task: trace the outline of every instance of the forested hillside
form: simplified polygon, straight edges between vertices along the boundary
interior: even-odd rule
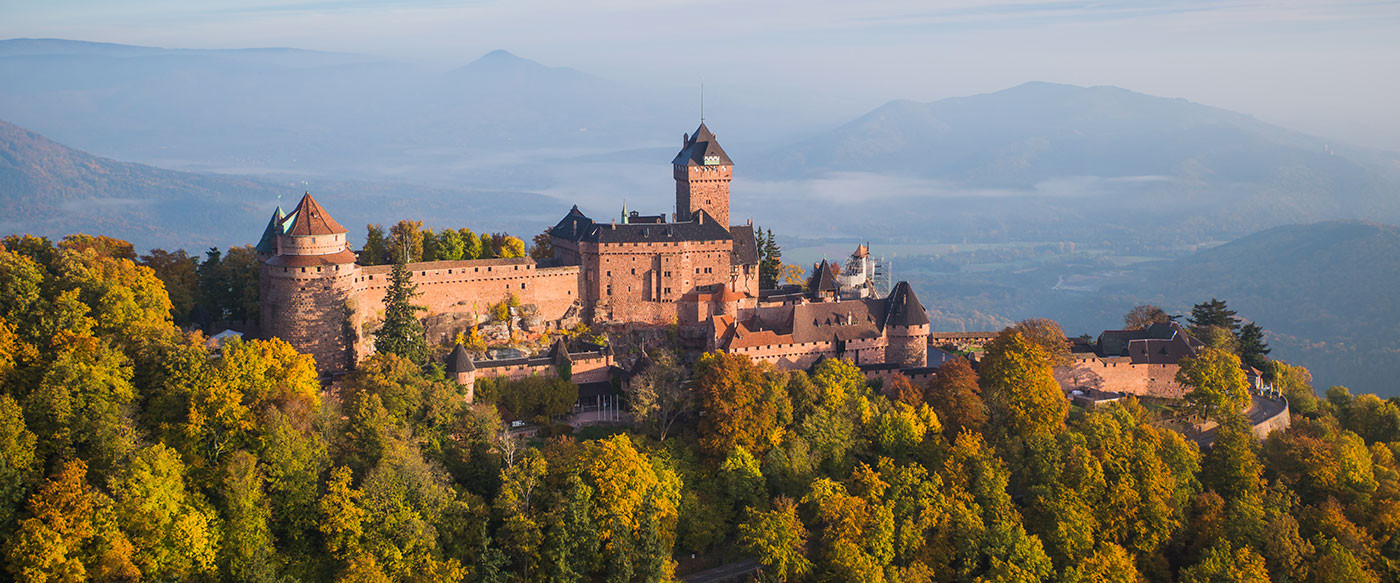
[[[564,424],[526,440],[505,431],[490,394],[476,405],[440,369],[382,351],[334,386],[322,386],[309,359],[280,341],[233,341],[216,350],[170,323],[170,299],[156,273],[127,259],[127,245],[97,237],[71,237],[57,243],[11,236],[0,250],[0,542],[6,576],[19,580],[584,581],[668,581],[693,568],[753,557],[767,581],[1117,581],[1190,582],[1378,581],[1400,577],[1400,406],[1336,388],[1315,400],[1303,374],[1293,374],[1289,392],[1297,415],[1292,430],[1257,443],[1228,408],[1211,408],[1214,380],[1197,382],[1191,403],[1225,424],[1207,450],[1156,424],[1161,408],[1130,401],[1088,411],[1069,405],[1050,374],[1066,343],[1053,322],[1027,322],[1001,333],[975,370],[961,359],[943,367],[928,386],[870,384],[852,364],[828,359],[807,372],[789,372],[714,352],[689,365],[661,345],[629,393],[636,422],[572,433]],[[1235,354],[1212,347],[1192,370],[1208,378],[1241,374]]]

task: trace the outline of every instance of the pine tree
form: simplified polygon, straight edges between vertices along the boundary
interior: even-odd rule
[[[1210,301],[1194,305],[1189,322],[1194,329],[1201,329],[1214,326],[1223,328],[1235,334],[1239,329],[1239,322],[1235,317],[1236,311],[1229,309],[1225,301],[1213,298]]]
[[[1243,326],[1239,332],[1239,346],[1238,350],[1241,360],[1246,364],[1254,368],[1264,370],[1267,360],[1267,356],[1271,351],[1264,339],[1263,329],[1256,324],[1252,322]]]
[[[771,289],[777,286],[782,265],[781,256],[781,249],[778,245],[772,230],[768,229],[765,237],[760,230],[761,241],[759,245],[761,249],[760,273],[760,289]]]
[[[424,327],[415,314],[425,308],[413,304],[413,299],[419,295],[407,269],[405,254],[401,253],[395,257],[395,262],[392,269],[390,286],[385,299],[386,306],[384,323],[375,333],[375,350],[381,353],[392,353],[408,359],[419,365],[426,365],[428,353]]]

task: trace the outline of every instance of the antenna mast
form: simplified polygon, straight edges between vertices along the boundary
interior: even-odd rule
[[[705,120],[704,113],[704,84],[701,80],[700,87],[700,120],[702,124]]]

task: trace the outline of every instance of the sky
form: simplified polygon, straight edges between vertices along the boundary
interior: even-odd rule
[[[179,48],[289,47],[370,54],[445,68],[460,65],[498,48],[550,65],[569,66],[627,83],[691,86],[704,82],[709,100],[792,102],[831,110],[834,124],[894,99],[932,100],[999,90],[1029,81],[1118,86],[1155,95],[1181,98],[1250,114],[1266,121],[1345,142],[1400,151],[1400,1],[1284,0],[1037,2],[1026,1],[792,0],[457,0],[0,0],[0,38],[47,37]]]

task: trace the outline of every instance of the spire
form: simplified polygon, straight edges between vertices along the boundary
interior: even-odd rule
[[[292,213],[296,218],[285,234],[292,236],[311,236],[348,233],[348,231],[333,219],[325,210],[310,194],[306,193]]]
[[[475,366],[468,353],[462,344],[457,344],[447,358],[445,365],[446,372],[450,374],[469,372],[475,370]]]
[[[286,215],[279,203],[256,246],[256,252],[271,255],[277,253],[277,235],[282,234],[282,229],[281,224]]]
[[[911,326],[926,325],[930,323],[926,309],[918,299],[910,285],[904,281],[900,281],[894,287],[887,299],[887,310],[885,322],[885,326]]]

